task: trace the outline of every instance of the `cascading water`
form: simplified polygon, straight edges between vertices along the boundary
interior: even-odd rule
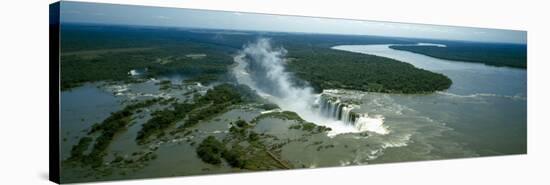
[[[352,110],[360,108],[360,106],[349,103],[344,102],[338,98],[330,96],[326,94],[321,94],[317,103],[319,104],[319,111],[320,115],[333,120],[342,122],[343,124],[352,126],[356,128],[360,132],[364,131],[368,131],[375,132],[379,134],[388,134],[389,132],[387,128],[383,125],[384,117],[380,115],[370,116],[365,113],[357,113]]]
[[[343,102],[338,98],[331,97],[329,94],[314,94],[310,87],[297,86],[292,83],[292,75],[285,70],[285,61],[284,57],[287,51],[283,48],[273,48],[268,39],[262,38],[257,41],[258,42],[247,44],[234,59],[237,64],[233,69],[233,73],[239,83],[249,86],[253,89],[261,96],[278,105],[281,109],[296,112],[305,120],[317,124],[330,127],[333,130],[329,132],[329,136],[332,136],[343,133],[371,131],[381,134],[385,134],[389,133],[383,123],[384,118],[380,116],[371,117],[366,114],[360,114],[352,111],[360,106]]]
[[[319,113],[323,116],[344,122],[345,124],[349,124],[354,125],[355,122],[357,118],[357,114],[351,111],[353,109],[358,107],[351,104],[347,104],[340,101],[340,99],[332,99],[326,95],[321,95],[318,102],[319,106]]]

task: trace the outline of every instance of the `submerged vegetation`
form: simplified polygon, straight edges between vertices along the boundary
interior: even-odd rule
[[[179,121],[183,121],[182,127],[176,129],[177,132],[184,130],[197,124],[198,122],[203,121],[227,110],[230,106],[245,102],[252,102],[259,99],[251,93],[249,88],[228,84],[222,84],[214,87],[206,92],[203,96],[199,96],[190,103],[181,103],[175,102],[168,106],[152,113],[151,118],[142,124],[142,128],[137,132],[136,142],[139,144],[145,144],[154,136],[161,137],[166,136],[165,131]],[[161,103],[167,101],[160,98],[151,99],[128,105],[121,110],[113,113],[101,123],[94,124],[89,130],[86,137],[82,137],[78,143],[72,147],[71,155],[67,161],[76,164],[98,168],[103,166],[104,162],[103,158],[107,155],[106,150],[116,135],[127,128],[133,120],[133,114],[143,108],[149,107],[158,102]],[[237,166],[242,163],[237,161],[238,147],[230,150],[215,148],[218,144],[214,139],[210,138],[200,145],[197,151],[206,162],[214,164],[219,164],[219,158],[222,157],[229,161],[233,165]],[[127,160],[119,156],[110,162],[116,164],[120,163],[131,164],[134,162],[151,160],[157,157],[153,153],[147,152],[135,159],[139,161]],[[243,129],[247,128],[248,123],[238,120],[235,124],[235,128]],[[255,141],[259,139],[259,135],[251,132],[246,137],[251,141]],[[187,131],[185,135],[190,134]]]
[[[152,118],[142,125],[142,129],[137,133],[136,141],[140,144],[146,143],[148,138],[155,134],[160,136],[164,135],[164,130],[176,123],[177,121],[184,120],[184,124],[180,127],[183,129],[194,126],[200,121],[209,118],[225,111],[230,106],[243,102],[243,101],[239,92],[245,90],[238,90],[243,86],[236,86],[228,84],[221,84],[207,91],[205,95],[200,97],[193,103],[173,103],[171,108],[157,111],[152,114]]]
[[[155,103],[161,100],[159,99],[150,99],[134,104],[128,105],[123,109],[113,113],[101,123],[97,123],[92,126],[88,133],[88,137],[81,138],[77,145],[73,146],[69,160],[70,161],[78,161],[86,165],[90,165],[93,167],[98,167],[102,165],[104,156],[106,155],[105,151],[112,141],[116,134],[126,129],[127,125],[132,121],[133,112],[139,109],[150,106]],[[89,154],[84,154],[88,149],[93,139],[89,137],[99,132],[99,136],[97,136]]]

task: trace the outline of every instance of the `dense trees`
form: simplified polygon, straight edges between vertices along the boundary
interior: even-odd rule
[[[225,150],[225,149],[224,145],[213,136],[209,136],[201,142],[196,150],[198,155],[204,162],[217,165],[221,163],[221,155]]]
[[[313,123],[309,122],[304,122],[296,124],[290,126],[289,129],[299,129],[312,133],[320,133],[325,132],[333,130],[332,129],[328,127],[317,125]]]
[[[130,81],[137,80],[126,73],[133,69],[147,69],[146,77],[175,74],[184,76],[189,81],[197,81],[205,83],[222,79],[233,62],[232,57],[243,45],[254,40],[259,36],[257,32],[246,32],[249,34],[225,35],[223,39],[215,39],[213,32],[206,31],[196,32],[184,30],[145,28],[130,28],[119,26],[104,26],[96,30],[97,26],[65,25],[62,34],[64,40],[62,40],[61,77],[62,89],[67,89],[79,85],[84,82],[105,80]],[[411,65],[386,58],[333,50],[329,47],[340,44],[372,44],[395,43],[412,43],[414,42],[384,37],[359,36],[265,33],[261,35],[271,38],[277,46],[285,47],[289,52],[289,70],[294,72],[303,80],[307,81],[318,91],[329,88],[342,88],[378,92],[401,93],[416,93],[431,92],[448,88],[451,83],[449,79],[442,75],[419,69]],[[206,57],[197,58],[187,57],[187,54],[203,53]],[[149,48],[138,50],[122,50],[118,48]],[[69,54],[80,51],[89,51],[85,54],[73,55]],[[106,52],[111,48],[114,52]],[[98,49],[102,52],[92,52]]]
[[[126,81],[130,82],[136,79],[128,74],[129,70],[138,69],[146,70],[144,77],[155,77],[161,75],[183,75],[186,79],[206,83],[217,80],[227,71],[227,67],[233,63],[231,55],[236,49],[211,44],[204,42],[197,42],[189,39],[189,33],[175,36],[179,31],[148,29],[130,29],[123,27],[113,27],[105,26],[96,30],[97,26],[65,25],[62,30],[61,75],[61,89],[65,90],[78,86],[84,82],[105,81]],[[187,54],[203,53],[206,57],[198,58],[188,57]],[[148,49],[134,49],[144,47]]]
[[[175,74],[183,76],[188,80],[206,83],[218,80],[227,72],[227,68],[233,63],[232,56],[245,44],[253,41],[260,36],[272,38],[277,44],[294,49],[303,49],[307,50],[311,47],[327,48],[334,45],[343,44],[371,44],[394,43],[411,43],[398,39],[385,37],[363,36],[329,35],[293,34],[246,32],[248,34],[233,34],[223,35],[223,40],[218,37],[219,32],[214,32],[207,30],[200,31],[176,29],[162,29],[146,27],[105,26],[74,24],[64,24],[61,34],[61,85],[63,90],[69,89],[85,82],[112,80],[117,81],[135,81],[128,73],[131,69],[147,69],[145,77],[150,77]],[[187,57],[188,54],[198,54],[206,54],[206,57],[200,58]]]
[[[152,118],[142,125],[142,129],[137,133],[136,141],[140,144],[145,143],[148,138],[153,135],[158,134],[162,135],[163,130],[167,128],[177,121],[183,119],[189,111],[190,112],[194,107],[194,104],[180,103],[172,104],[173,109],[169,109],[161,110],[152,113]]]
[[[267,147],[262,141],[264,134],[259,134],[250,129],[254,126],[243,120],[238,120],[230,124],[231,126],[229,134],[224,137],[222,142],[218,140],[213,136],[207,136],[199,145],[196,151],[199,158],[203,161],[210,164],[218,165],[225,161],[232,167],[237,168],[253,170],[288,168],[289,166],[286,162],[276,158],[276,156],[270,151],[278,146],[271,146],[272,148]]]
[[[211,164],[217,165],[221,164],[223,158],[230,166],[237,168],[244,168],[246,163],[246,158],[245,160],[246,153],[243,147],[239,145],[234,145],[230,148],[225,148],[227,147],[213,136],[209,136],[201,142],[198,147],[196,151],[198,156],[205,162]]]
[[[294,120],[300,122],[305,122],[297,113],[290,111],[280,111],[282,112],[275,111],[277,112],[273,112],[262,114],[259,116],[258,116],[251,121],[253,123],[255,123],[261,120],[262,119],[270,117],[273,118],[277,118],[285,120]]]
[[[174,46],[170,49],[163,47],[156,49],[142,51],[128,52],[117,52],[102,54],[94,57],[77,55],[61,56],[61,84],[63,89],[69,89],[79,85],[84,82],[103,81],[126,81],[130,82],[137,79],[128,74],[129,71],[135,69],[146,69],[146,73],[143,77],[154,77],[164,75],[179,75],[194,81],[198,81],[203,83],[207,83],[218,79],[218,77],[226,72],[228,66],[233,62],[231,56],[212,49],[199,51],[208,55],[200,59],[193,59],[181,56],[186,53],[181,51],[190,51],[187,47],[191,47],[195,45],[194,43],[188,43],[181,46]],[[168,57],[173,56],[164,63],[155,61],[159,58]],[[171,51],[177,49],[181,50],[179,52]]]
[[[227,84],[223,84],[217,86],[210,90],[203,96],[199,98],[196,104],[205,105],[209,105],[189,114],[188,120],[182,125],[186,128],[196,125],[200,121],[212,116],[220,113],[224,111],[231,105],[237,104],[242,102],[241,96],[238,89],[238,86],[235,86]]]
[[[90,144],[93,140],[92,138],[88,137],[84,137],[79,140],[79,141],[71,150],[71,159],[81,159],[83,156],[84,158],[84,152],[88,149]]]
[[[308,50],[301,49],[299,50],[289,49],[289,56],[292,60],[288,62],[288,68],[300,78],[310,83],[316,91],[320,92],[324,89],[350,89],[374,92],[395,93],[426,93],[449,88],[452,82],[449,78],[444,75],[417,68],[410,64],[387,58],[375,56],[334,50],[326,48],[319,48],[313,47]]]
[[[444,42],[447,47],[425,46],[390,46],[391,49],[404,50],[422,54],[438,58],[452,60],[481,63],[494,66],[503,66],[519,68],[527,68],[527,46],[518,44],[473,43]]]
[[[244,158],[246,155],[245,151],[243,147],[239,145],[232,145],[234,146],[229,149],[225,149],[222,153],[222,157],[226,160],[229,165],[235,168],[244,168],[246,163],[246,159]]]

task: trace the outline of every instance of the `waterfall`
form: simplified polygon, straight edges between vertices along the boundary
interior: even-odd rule
[[[380,115],[369,116],[367,113],[359,113],[353,112],[354,109],[358,109],[360,106],[349,103],[343,102],[340,98],[336,97],[332,97],[328,95],[322,94],[321,95],[318,102],[319,106],[319,114],[324,117],[330,119],[341,122],[346,125],[352,126],[358,131],[368,131],[373,132],[384,135],[389,133],[389,131],[385,125],[383,125],[384,121],[384,117]]]
[[[285,58],[287,51],[281,47],[272,47],[269,39],[261,38],[255,42],[247,44],[243,48],[234,58],[237,65],[233,68],[233,73],[238,83],[246,85],[255,90],[259,95],[276,104],[283,110],[295,112],[306,121],[332,128],[328,135],[333,136],[344,133],[354,133],[367,131],[371,131],[383,134],[387,133],[386,126],[382,125],[384,117],[369,117],[366,113],[360,114],[352,111],[359,107],[357,104],[344,102],[332,95],[335,91],[326,90],[328,94],[314,94],[312,88],[308,86],[298,86],[293,83],[293,75],[285,69],[286,65]]]
[[[327,118],[335,120],[344,122],[346,124],[350,125],[354,125],[358,114],[354,112],[351,111],[359,106],[351,104],[342,102],[340,99],[336,98],[329,97],[325,95],[321,95],[320,97],[320,101],[318,102],[320,107],[319,113],[323,116]]]

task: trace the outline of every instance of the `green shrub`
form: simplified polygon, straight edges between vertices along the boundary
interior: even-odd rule
[[[71,158],[78,159],[84,156],[83,152],[88,149],[89,146],[92,141],[93,141],[92,138],[88,137],[84,137],[80,139],[77,145],[73,146],[73,147],[71,150]]]
[[[246,162],[243,158],[245,156],[244,151],[240,145],[235,145],[229,150],[224,150],[224,152],[222,152],[222,157],[227,161],[230,166],[237,168],[242,168],[244,167]]]
[[[225,149],[222,143],[219,141],[213,136],[209,136],[201,142],[198,147],[196,151],[197,151],[197,155],[205,162],[211,164],[217,165],[221,163],[221,154]]]

